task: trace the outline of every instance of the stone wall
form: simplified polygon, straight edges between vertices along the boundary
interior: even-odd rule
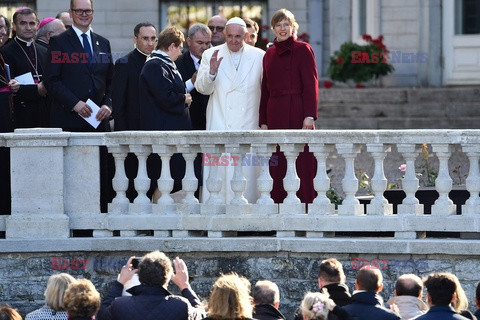
[[[302,253],[276,252],[200,252],[190,252],[184,253],[168,252],[168,256],[172,258],[178,255],[185,260],[189,268],[192,286],[202,299],[206,299],[212,284],[220,274],[234,271],[248,278],[253,284],[260,279],[270,279],[278,284],[281,292],[280,310],[290,319],[306,291],[317,290],[318,263],[327,257],[336,257],[343,263],[349,289],[353,290],[355,276],[358,268],[364,263],[376,264],[376,259],[380,259],[379,265],[384,276],[384,290],[382,294],[385,300],[392,296],[395,280],[400,274],[413,273],[424,276],[431,272],[447,271],[455,273],[459,278],[470,301],[470,308],[474,309],[473,295],[476,283],[479,279],[480,269],[477,256],[437,255],[433,253],[428,255],[356,254]],[[52,273],[66,272],[78,277],[91,279],[103,296],[107,291],[111,282],[115,279],[118,271],[128,256],[133,255],[140,256],[142,252],[54,252],[42,253],[0,254],[0,301],[8,303],[17,308],[23,315],[41,306],[47,279]],[[328,251],[319,247],[318,251]],[[85,265],[82,259],[89,260]]]

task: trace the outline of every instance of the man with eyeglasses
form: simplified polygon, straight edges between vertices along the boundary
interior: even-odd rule
[[[113,75],[113,64],[110,44],[107,39],[93,32],[90,27],[94,17],[93,0],[71,0],[69,12],[73,20],[72,28],[50,39],[50,48],[47,55],[46,72],[46,84],[52,98],[51,111],[51,126],[73,132],[87,132],[110,131],[109,121],[112,111],[111,86]],[[100,151],[100,180],[101,188],[100,199],[102,212],[107,212],[107,204],[110,200],[112,191],[111,181],[108,177],[107,159],[113,162],[106,152],[106,148],[102,147]],[[89,99],[100,107],[95,117],[100,123],[96,128],[85,121],[92,113],[94,109],[86,103]]]
[[[211,31],[212,32],[212,36],[211,43],[212,47],[220,45],[225,43],[226,42],[225,38],[224,31],[227,21],[227,20],[224,16],[218,15],[214,15],[208,22],[208,27]]]

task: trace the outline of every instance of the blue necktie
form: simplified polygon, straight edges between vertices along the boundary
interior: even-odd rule
[[[83,39],[83,46],[85,51],[88,55],[88,62],[89,66],[92,62],[92,59],[93,55],[92,50],[90,44],[88,40],[88,38],[87,34],[84,33],[81,35]]]

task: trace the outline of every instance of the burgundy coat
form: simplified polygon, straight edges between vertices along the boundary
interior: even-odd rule
[[[269,129],[302,129],[304,117],[310,116],[316,119],[318,115],[317,111],[318,107],[318,78],[316,65],[313,51],[308,43],[296,41],[292,37],[282,42],[274,41],[274,45],[267,50],[263,60],[263,75],[260,108],[259,125],[267,124]]]
[[[307,43],[296,41],[291,37],[283,42],[274,41],[274,45],[267,50],[263,60],[263,74],[259,121],[260,125],[267,124],[269,129],[302,129],[304,118],[309,116],[316,119],[318,115],[318,75],[313,50]],[[313,180],[316,170],[316,162],[312,153],[308,152],[308,145],[297,159],[296,164],[297,173],[301,180],[301,184],[297,195],[303,203],[311,203],[316,195],[313,184]],[[277,203],[281,203],[287,194],[283,187],[283,181],[286,171],[286,159],[277,146],[277,152],[273,154],[277,159],[271,164],[270,173],[274,181],[273,189],[271,193],[273,200]]]

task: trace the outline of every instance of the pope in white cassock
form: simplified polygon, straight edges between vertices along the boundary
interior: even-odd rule
[[[240,18],[236,17],[228,20],[225,30],[226,43],[209,49],[203,53],[195,85],[196,90],[201,93],[210,96],[206,113],[206,130],[217,130],[221,131],[236,130],[259,130],[259,106],[261,93],[262,65],[264,51],[244,43],[248,34],[245,22]],[[256,161],[244,161],[243,173],[247,181],[245,196],[249,203],[255,203],[258,197],[256,183],[256,179],[259,168],[252,165]],[[221,194],[227,205],[234,196],[230,183],[233,176],[234,166],[218,166],[218,174],[223,184]],[[202,195],[202,202],[208,201],[209,193],[206,187],[206,181],[208,177],[209,167],[204,165],[203,177],[204,181]],[[239,159],[239,164],[243,161]]]

